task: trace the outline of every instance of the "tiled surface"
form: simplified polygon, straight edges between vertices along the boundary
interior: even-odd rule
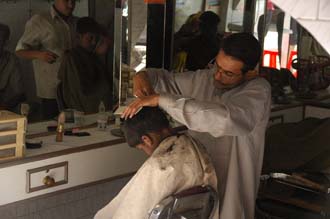
[[[320,0],[320,10],[321,8],[319,15],[319,19],[321,19],[328,20],[330,23],[330,1],[328,0]]]
[[[51,195],[41,198],[32,200],[20,201],[20,202],[3,206],[0,206],[0,218],[3,219],[92,219],[97,211],[107,204],[111,200],[115,197],[115,196],[129,180],[129,177],[109,182],[88,187],[56,195]]]
[[[312,34],[328,53],[330,53],[330,42],[329,38],[330,34],[330,0],[312,0],[308,1],[304,0],[272,0],[275,4],[279,6],[282,10],[290,14],[303,26]]]

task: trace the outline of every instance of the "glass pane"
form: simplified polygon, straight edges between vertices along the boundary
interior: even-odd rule
[[[245,5],[245,1],[243,0],[233,0],[231,6],[229,6],[227,10],[226,23],[226,32],[242,32],[243,30],[244,9]]]
[[[281,68],[287,68],[291,70],[291,62],[297,55],[297,38],[298,36],[297,23],[294,19],[279,8],[274,5],[271,1],[261,1],[261,0],[257,2],[255,15],[257,22],[254,29],[259,40],[262,44],[264,52],[263,57],[262,66],[280,69]],[[266,13],[261,13],[264,11]]]

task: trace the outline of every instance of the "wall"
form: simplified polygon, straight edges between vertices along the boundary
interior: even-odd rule
[[[0,206],[0,215],[1,219],[74,219],[92,219],[97,211],[107,204],[111,200],[115,197],[115,196],[131,178],[127,177],[125,178],[119,179],[104,183],[58,194],[50,194],[44,197],[25,200],[11,204]]]
[[[273,0],[273,4],[274,2],[278,6],[284,11],[288,13],[293,17],[304,27],[312,34],[328,53],[330,53],[330,12],[329,14],[330,8],[330,0],[315,0],[311,1],[301,0]]]

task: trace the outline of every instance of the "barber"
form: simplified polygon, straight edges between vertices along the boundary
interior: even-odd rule
[[[254,219],[255,202],[257,195],[263,158],[265,133],[269,117],[271,101],[271,88],[267,81],[259,77],[255,69],[259,61],[261,53],[261,46],[253,35],[246,33],[237,33],[224,38],[223,45],[215,59],[214,68],[179,74],[173,74],[161,69],[149,69],[134,76],[134,94],[138,96],[137,100],[130,104],[121,117],[129,118],[133,117],[137,110],[143,106],[158,106],[164,110],[177,121],[187,126],[193,136],[205,145],[213,160],[217,174],[219,184],[220,212],[220,218],[231,219]]]
[[[26,23],[25,30],[16,47],[16,55],[22,58],[33,60],[33,65],[36,83],[37,96],[41,98],[43,119],[48,119],[52,118],[58,114],[58,108],[56,100],[57,75],[60,65],[62,56],[65,50],[73,48],[75,36],[75,26],[77,18],[72,15],[72,13],[75,7],[75,0],[55,0],[53,5],[51,6],[50,11],[35,15]]]

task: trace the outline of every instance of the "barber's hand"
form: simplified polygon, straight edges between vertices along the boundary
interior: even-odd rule
[[[55,62],[58,57],[59,56],[54,53],[49,51],[40,51],[38,55],[38,59],[48,63],[51,64]]]
[[[158,106],[159,102],[159,94],[154,94],[154,95],[139,97],[126,108],[121,116],[121,118],[126,118],[124,119],[131,118],[144,106],[147,106],[154,107]]]
[[[137,97],[142,97],[151,95],[155,94],[155,92],[151,85],[145,72],[141,72],[137,74],[136,74],[133,79],[133,94]]]

